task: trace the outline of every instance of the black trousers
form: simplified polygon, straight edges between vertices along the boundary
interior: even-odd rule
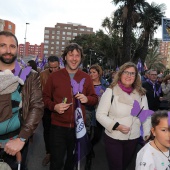
[[[45,145],[46,153],[47,154],[51,153],[50,152],[50,134],[51,120],[51,111],[45,108],[44,110],[44,114],[42,120],[42,122],[44,130],[43,132]]]
[[[73,170],[74,168],[74,158],[75,140],[75,129],[73,128],[62,127],[53,125],[51,125],[50,134],[50,155],[51,153],[50,162],[50,170],[63,170],[63,166],[64,168],[64,170]]]
[[[18,164],[16,160],[16,156],[12,156],[5,153],[3,149],[0,149],[0,159],[3,159],[4,161],[5,162],[10,166],[12,170],[18,170]],[[21,151],[22,158],[21,165],[21,170],[25,170],[27,169],[26,162],[27,154],[28,152],[29,140],[24,146],[22,150]]]

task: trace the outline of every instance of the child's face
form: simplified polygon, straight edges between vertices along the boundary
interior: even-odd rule
[[[151,129],[152,132],[155,137],[155,139],[154,139],[158,145],[159,148],[163,150],[170,147],[170,131],[168,129],[168,118],[164,118],[160,119],[160,121],[159,125],[158,125],[154,128]]]

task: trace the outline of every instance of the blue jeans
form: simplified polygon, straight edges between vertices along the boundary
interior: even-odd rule
[[[61,127],[59,126],[51,125],[50,132],[50,151],[51,155],[50,160],[50,170],[62,170],[64,166],[64,170],[73,170],[74,168],[74,158],[75,140],[75,129],[73,128]]]

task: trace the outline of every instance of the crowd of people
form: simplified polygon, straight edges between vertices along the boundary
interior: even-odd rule
[[[46,155],[42,161],[43,166],[50,164],[50,170],[70,170],[79,169],[78,162],[80,154],[77,149],[84,138],[90,143],[88,150],[83,156],[86,161],[83,169],[90,170],[93,159],[95,159],[95,153],[94,149],[96,145],[103,137],[109,170],[127,170],[130,163],[134,160],[133,169],[140,170],[166,170],[170,169],[170,155],[169,151],[170,145],[170,116],[168,112],[170,108],[170,75],[163,76],[163,74],[158,74],[157,70],[150,69],[145,71],[142,76],[139,73],[136,64],[129,62],[125,63],[116,71],[107,72],[104,76],[102,68],[97,64],[91,65],[88,70],[79,68],[83,60],[84,56],[82,47],[75,43],[70,43],[64,50],[62,56],[65,68],[60,69],[60,62],[58,57],[53,55],[48,57],[48,63],[47,68],[42,71],[38,71],[35,61],[29,61],[26,67],[21,68],[17,60],[18,42],[16,36],[9,32],[1,30],[0,35],[0,143],[0,159],[7,163],[6,166],[8,166],[13,170],[17,170],[21,160],[21,170],[27,170],[26,161],[29,143],[40,121],[42,121]],[[140,150],[136,149],[140,145]]]

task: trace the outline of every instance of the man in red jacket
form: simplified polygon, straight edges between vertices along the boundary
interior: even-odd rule
[[[75,120],[74,116],[75,106],[75,98],[80,100],[81,104],[81,108],[83,113],[83,117],[85,120],[85,105],[96,105],[98,101],[98,97],[95,93],[93,84],[89,75],[79,69],[79,66],[83,58],[83,50],[79,45],[75,43],[70,43],[65,49],[62,55],[65,66],[65,68],[58,71],[50,75],[48,80],[43,91],[43,98],[45,106],[49,108],[52,112],[51,119],[51,128],[50,139],[51,149],[50,170],[62,170],[64,166],[64,170],[73,170],[74,166],[74,160],[75,138]],[[77,94],[74,96],[72,91],[71,80],[72,78],[79,83],[85,77],[85,82],[83,86],[83,90],[82,93]],[[64,159],[66,154],[66,160]]]

